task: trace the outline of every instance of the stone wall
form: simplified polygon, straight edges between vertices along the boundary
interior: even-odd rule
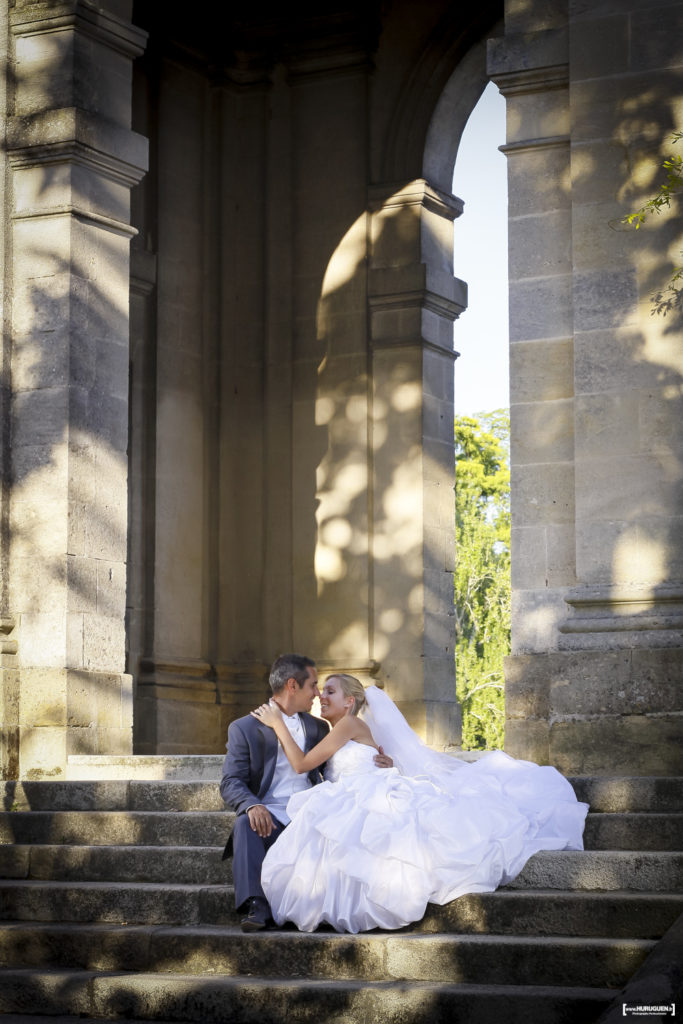
[[[60,776],[69,753],[130,752],[132,741],[132,680],[125,672],[127,429],[128,379],[129,191],[145,170],[147,142],[130,131],[131,60],[142,51],[145,36],[125,20],[124,3],[96,8],[78,3],[48,4],[16,2],[4,23],[3,44],[7,45],[4,234],[4,408],[3,609],[3,696],[8,727],[4,769],[8,774]]]
[[[653,315],[653,295],[665,287],[681,236],[674,212],[651,221],[637,234],[623,225],[623,217],[655,192],[661,178],[660,166],[683,105],[683,51],[676,28],[683,16],[681,3],[526,3],[509,0],[505,37],[489,44],[489,71],[507,97],[510,212],[510,284],[513,564],[513,653],[507,664],[507,747],[512,753],[556,763],[566,771],[680,770],[680,683],[683,667],[683,578],[681,384],[683,369],[680,313]]]

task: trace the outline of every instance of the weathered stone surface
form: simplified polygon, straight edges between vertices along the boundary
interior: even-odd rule
[[[679,918],[656,945],[640,968],[629,980],[623,991],[600,1018],[600,1024],[615,1024],[624,1013],[624,1005],[652,1005],[665,1007],[668,1016],[669,1007],[676,1004],[683,982],[683,969],[681,965],[680,953],[683,942],[683,920]]]
[[[517,217],[565,208],[569,208],[571,194],[568,184],[570,176],[569,155],[569,141],[563,144],[548,148],[542,146],[537,149],[532,147],[518,151],[510,150],[508,156],[508,188],[509,200],[508,207],[510,217]],[[514,374],[510,378],[514,383]]]
[[[661,815],[653,813],[635,814],[601,814],[588,816],[584,838],[587,849],[634,850],[678,850],[683,844],[683,813]]]
[[[529,281],[510,281],[510,343],[533,341],[540,339],[564,339],[571,335],[573,321],[571,299],[572,282],[570,275],[556,275],[552,277]]]
[[[168,755],[130,755],[126,756],[104,755],[89,757],[71,756],[67,764],[67,778],[74,780],[114,780],[195,780],[210,779],[215,786],[219,783],[225,753],[213,756],[185,755],[174,756]],[[227,732],[227,727],[222,734],[223,746]]]
[[[530,657],[508,657],[505,662],[505,680],[506,712],[508,719],[540,719],[546,722],[550,713],[550,693],[551,681],[547,670],[535,671],[537,664],[536,660]]]
[[[566,618],[566,605],[562,590],[546,588],[541,591],[518,591],[513,594],[512,601],[513,616],[518,627],[513,634],[513,655],[551,651],[557,642],[557,629]]]
[[[511,406],[511,428],[523,439],[515,446],[515,465],[523,465],[541,463],[566,463],[572,460],[574,453],[574,404],[571,399],[554,401],[532,402]]]
[[[549,737],[549,726],[546,720],[529,720],[522,718],[506,718],[505,749],[510,756],[533,760],[537,764],[551,764],[550,758]],[[511,713],[515,711],[516,705],[512,704]]]
[[[589,891],[568,894],[558,890],[528,891],[505,889],[492,894],[467,895],[443,907],[430,905],[419,929],[441,932],[449,929],[468,934],[494,932],[498,934],[601,936],[609,934],[625,937],[656,937],[677,918],[683,905],[683,897],[653,893],[645,904],[637,893]],[[528,865],[531,872],[535,859]]]
[[[519,219],[511,218],[508,227],[509,273],[511,280],[518,281],[528,278],[548,277],[557,274],[565,274],[571,270],[571,212],[567,210],[554,210],[535,214],[528,214]],[[548,244],[548,237],[553,237],[554,245]]]
[[[508,721],[505,749],[514,756],[522,756],[525,742],[533,745],[533,760],[544,748],[543,735],[549,737],[550,747],[546,757],[564,773],[586,773],[662,775],[677,774],[682,765],[677,743],[679,729],[673,709],[677,706],[681,649],[645,650],[581,651],[550,654],[546,656],[522,655],[507,658],[505,664],[506,679],[509,683],[506,706]],[[663,739],[661,745],[653,740],[659,728]],[[600,687],[595,685],[595,679],[604,681]]]
[[[629,652],[617,651],[612,667],[613,675],[609,676],[607,685],[596,690],[593,678],[582,677],[555,681],[551,685],[550,703],[554,716],[621,715],[648,714],[666,712],[677,698],[678,680],[672,687],[648,686],[646,681],[632,677]],[[602,654],[601,661],[606,662]]]
[[[224,846],[233,817],[222,810],[187,815],[160,811],[117,811],[84,813],[75,811],[36,812],[16,812],[11,818],[4,813],[0,816],[1,834],[8,836],[9,841],[16,841],[22,836],[29,842],[69,842],[80,836],[80,841],[98,845],[116,844],[161,845],[209,845]]]
[[[525,342],[520,340],[510,347],[510,397],[511,405],[528,402],[547,402],[570,398],[574,395],[573,341],[566,339],[550,339]]]
[[[453,982],[464,983],[485,976],[490,984],[507,984],[510,975],[533,979],[537,985],[574,984],[620,986],[643,961],[652,948],[652,943],[640,940],[618,944],[583,939],[552,942],[545,938],[516,941],[513,951],[508,944],[493,945],[481,936],[455,943],[440,938],[414,935],[410,940],[387,940],[387,969],[392,977],[410,980],[441,981],[447,978]],[[539,947],[544,951],[539,959]]]
[[[661,777],[657,776],[629,777],[609,776],[603,777],[579,776],[569,778],[579,800],[590,803],[592,810],[610,812],[633,811],[679,812],[683,802],[683,779],[676,777]]]
[[[645,887],[652,892],[678,892],[683,878],[683,855],[673,852],[642,852],[635,855],[632,851],[593,850],[577,854],[571,851],[563,851],[561,856],[550,854],[539,854],[529,860],[520,874],[506,888],[515,890],[564,889],[595,891],[641,891]]]
[[[675,775],[682,771],[683,728],[679,716],[661,714],[656,716],[634,715],[595,718],[587,720],[558,722],[550,725],[549,748],[550,762],[566,773],[626,773],[637,771],[644,774]]]

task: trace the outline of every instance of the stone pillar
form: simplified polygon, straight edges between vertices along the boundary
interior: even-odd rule
[[[680,699],[675,689],[683,664],[683,552],[680,516],[681,486],[680,325],[652,313],[653,294],[666,285],[675,230],[667,216],[637,234],[623,226],[623,218],[657,189],[662,154],[675,125],[669,112],[682,97],[679,48],[663,38],[661,12],[628,9],[624,4],[525,4],[508,0],[505,38],[489,43],[489,72],[507,97],[510,200],[510,267],[513,578],[513,649],[506,666],[507,748],[514,755],[550,762],[569,772],[672,772],[680,770]],[[633,40],[658,40],[656,45],[633,46]],[[683,17],[680,3],[667,15]]]
[[[371,478],[372,652],[391,693],[413,725],[435,748],[459,744],[461,729],[460,709],[455,697],[453,601],[454,529],[453,373],[453,321],[466,306],[466,286],[452,275],[453,221],[462,211],[462,202],[419,179],[401,188],[373,188],[371,195],[371,239],[369,285],[371,320]]]
[[[62,776],[69,753],[129,753],[132,740],[131,678],[125,673],[125,634],[127,504],[129,243],[131,235],[128,194],[146,168],[147,142],[130,131],[132,58],[143,51],[145,36],[128,22],[130,4],[32,3],[18,0],[9,16],[15,74],[6,136],[11,179],[6,211],[5,243],[11,248],[11,278],[5,282],[11,301],[11,388],[10,433],[12,486],[9,509],[9,587],[7,612],[14,623],[12,665],[2,667],[16,696],[17,731],[11,769],[25,777]]]

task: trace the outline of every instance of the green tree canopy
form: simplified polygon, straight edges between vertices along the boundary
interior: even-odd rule
[[[504,736],[504,697],[503,658],[510,648],[510,526],[509,415],[506,409],[477,417],[455,417],[456,484],[456,568],[455,572],[456,668],[457,695],[463,710],[463,748],[502,748]]]

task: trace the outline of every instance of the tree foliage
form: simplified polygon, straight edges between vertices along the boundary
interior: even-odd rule
[[[623,221],[638,230],[652,214],[659,214],[670,208],[675,198],[683,192],[683,158],[680,153],[673,153],[661,164],[665,179],[656,193],[641,207],[624,218]],[[683,304],[683,266],[675,266],[672,271],[666,289],[653,297],[652,313],[664,315]],[[683,132],[675,131],[671,138],[671,143],[675,144],[683,138]],[[683,249],[680,254],[683,259]]]
[[[504,736],[504,695],[503,658],[510,650],[510,521],[509,418],[508,410],[497,410],[489,414],[480,414],[477,419],[464,416],[455,418],[456,484],[455,654],[457,695],[463,709],[463,748],[502,748]]]

